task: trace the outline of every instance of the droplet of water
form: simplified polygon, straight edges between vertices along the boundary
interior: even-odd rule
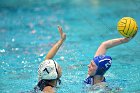
[[[64,57],[62,56],[59,58],[62,60],[64,60]]]
[[[16,51],[20,49],[19,48],[15,48]]]
[[[39,55],[41,56],[45,55],[43,54],[43,53]]]
[[[24,61],[20,62],[24,64]]]
[[[12,38],[12,42],[15,42],[15,40],[16,39]]]
[[[41,61],[41,58],[38,58],[38,61]]]
[[[6,51],[3,49],[1,49],[0,52],[3,53]]]
[[[20,58],[19,54],[17,57],[18,58]]]

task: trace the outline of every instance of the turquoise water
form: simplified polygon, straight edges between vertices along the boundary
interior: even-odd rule
[[[19,93],[23,92],[32,91],[37,82],[37,71],[39,63],[44,60],[45,55],[55,42],[59,39],[59,35],[57,29],[58,24],[63,27],[64,31],[67,35],[67,39],[57,54],[54,59],[60,64],[63,70],[62,83],[61,87],[57,91],[57,93],[97,93],[101,93],[96,90],[93,92],[90,90],[86,90],[85,86],[83,85],[83,81],[86,77],[87,73],[87,66],[97,49],[101,42],[109,39],[121,37],[116,29],[116,25],[119,19],[125,16],[129,16],[137,20],[138,26],[140,26],[140,1],[138,0],[116,0],[85,0],[63,0],[59,1],[51,0],[52,1],[44,0],[40,1],[36,0],[29,0],[31,1],[24,0],[15,3],[16,0],[14,0],[8,3],[3,0],[1,0],[0,7],[0,71],[0,93]],[[140,56],[139,58],[140,52],[140,33],[138,32],[135,38],[130,42],[126,44],[118,46],[108,50],[107,54],[112,56],[113,60],[112,68],[106,73],[107,84],[108,83],[113,92],[121,90],[122,93],[140,93]]]

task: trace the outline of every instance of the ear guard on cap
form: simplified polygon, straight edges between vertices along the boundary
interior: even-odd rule
[[[52,60],[46,60],[44,61],[39,65],[38,74],[39,81],[43,79],[50,80],[57,79],[58,77],[58,73],[57,69],[58,65],[56,61]]]
[[[97,66],[98,67],[95,75],[104,75],[107,70],[111,67],[111,65],[112,61],[111,63],[112,59],[110,56],[103,55],[99,55],[101,56],[97,56],[93,58],[93,60]]]

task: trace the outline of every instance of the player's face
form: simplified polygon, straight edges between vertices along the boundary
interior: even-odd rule
[[[88,66],[88,75],[92,76],[95,75],[97,68],[97,67],[93,60],[91,60],[90,64]]]

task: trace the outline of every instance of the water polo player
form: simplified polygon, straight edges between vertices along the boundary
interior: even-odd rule
[[[39,65],[38,74],[38,83],[36,87],[35,86],[36,93],[39,89],[40,90],[45,93],[53,93],[55,92],[54,87],[55,87],[59,84],[61,83],[60,78],[62,74],[61,68],[57,62],[51,59],[55,56],[55,55],[60,47],[62,45],[66,38],[66,34],[64,33],[63,32],[61,27],[59,26],[58,25],[58,30],[60,34],[61,37],[59,41],[57,41],[57,42],[50,50],[46,56],[45,60]]]
[[[104,75],[109,68],[110,68],[112,63],[112,59],[111,57],[106,55],[106,53],[107,49],[108,49],[115,46],[125,43],[131,40],[129,39],[131,38],[116,38],[118,39],[114,39],[103,42],[99,47],[96,52],[94,58],[93,58],[88,66],[88,76],[84,81],[85,85],[86,84],[92,85],[97,84],[102,82],[106,82]]]

